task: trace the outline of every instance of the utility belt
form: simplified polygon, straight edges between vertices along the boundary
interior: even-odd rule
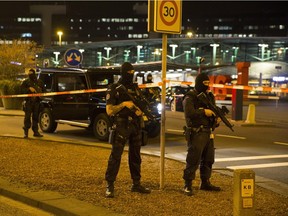
[[[185,126],[183,127],[184,131],[193,132],[197,132],[195,133],[202,132],[209,132],[209,134],[212,130],[212,128],[201,125],[202,126],[196,127],[189,127]]]
[[[116,126],[114,123],[110,129],[109,127],[109,138],[108,142],[111,144],[113,144],[115,142],[116,134],[116,127],[117,123],[124,124],[131,123],[137,125],[137,128],[138,126],[140,131],[141,129],[141,145],[143,146],[147,145],[148,140],[148,136],[147,131],[143,130],[141,126],[141,117],[138,117],[134,118],[130,116],[124,118],[124,117],[115,116],[114,121],[115,124],[116,122]]]
[[[138,119],[139,118],[134,118],[130,116],[126,117],[115,116],[114,121],[117,122],[134,122],[132,121],[136,122]]]
[[[191,136],[194,134],[201,132],[207,133],[211,133],[212,132],[212,128],[204,126],[205,125],[202,125],[198,127],[189,127],[185,126],[183,127],[184,131],[183,133],[185,137],[185,138],[187,141],[191,141]]]

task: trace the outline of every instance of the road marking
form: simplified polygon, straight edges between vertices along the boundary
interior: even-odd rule
[[[282,163],[272,163],[260,164],[248,165],[232,166],[227,166],[228,169],[234,169],[232,170],[239,169],[252,169],[261,168],[276,167],[288,166],[288,162],[284,162]]]
[[[246,137],[232,136],[228,135],[216,134],[216,136],[229,138],[242,139],[246,139]]]
[[[274,144],[283,145],[288,145],[288,143],[280,142],[274,142]]]
[[[240,157],[224,158],[217,158],[216,157],[215,162],[224,162],[233,161],[250,160],[254,160],[265,159],[280,158],[284,158],[288,157],[288,154],[285,154],[281,155],[272,155],[258,156],[254,156]]]
[[[179,130],[171,129],[167,129],[166,132],[173,132],[182,133],[183,135],[184,130]]]

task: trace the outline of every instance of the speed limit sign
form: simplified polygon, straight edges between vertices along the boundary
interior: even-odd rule
[[[176,33],[180,34],[181,32],[182,18],[182,1],[180,0],[156,0],[154,1],[149,1],[148,4],[148,20],[149,18],[148,25],[148,31],[152,31],[164,33]],[[153,29],[151,28],[153,25]]]

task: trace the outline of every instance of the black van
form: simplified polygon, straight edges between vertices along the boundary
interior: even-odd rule
[[[106,112],[106,106],[105,93],[109,84],[117,82],[120,77],[120,67],[103,67],[99,68],[89,68],[85,69],[73,68],[39,68],[39,78],[44,82],[47,96],[43,96],[41,102],[39,118],[39,125],[42,131],[45,132],[51,133],[55,131],[58,123],[66,124],[79,127],[87,128],[92,130],[96,138],[102,141],[107,141],[109,136],[109,127],[111,127],[111,121]],[[160,131],[160,125],[159,121],[151,123],[153,122],[146,121],[146,128],[149,137],[155,137],[159,135]]]

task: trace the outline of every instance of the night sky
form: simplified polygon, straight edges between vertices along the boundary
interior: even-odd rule
[[[133,7],[134,3],[146,3],[149,1],[117,1],[46,1],[0,1],[0,16],[2,17],[22,15],[29,15],[29,4],[55,4],[53,5],[62,4],[67,4],[67,12],[72,15],[77,15],[94,14],[98,16],[105,16],[109,15],[122,16],[127,14],[132,15]],[[234,14],[234,15],[241,14],[260,13],[265,15],[269,12],[273,11],[277,13],[281,13],[288,14],[288,11],[286,7],[286,1],[182,1],[183,6],[182,11],[183,16],[189,15],[189,17],[203,17],[216,14],[222,16]]]

